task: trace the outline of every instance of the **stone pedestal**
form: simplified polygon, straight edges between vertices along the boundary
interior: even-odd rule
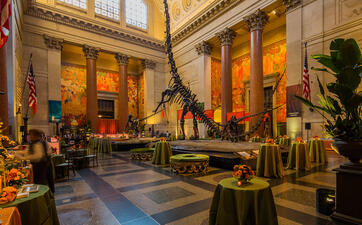
[[[250,113],[252,114],[259,113],[264,111],[264,93],[263,70],[262,35],[263,29],[268,20],[267,14],[259,10],[258,10],[253,14],[244,18],[244,19],[248,24],[251,35],[250,58],[251,65],[250,66]],[[250,121],[250,130],[259,121],[260,116],[252,117]],[[263,124],[257,129],[256,134],[262,136],[264,132]]]
[[[129,56],[125,55],[119,53],[115,55],[115,57],[119,65],[119,86],[118,107],[118,113],[119,127],[119,131],[125,131],[126,124],[128,119],[128,84],[127,67],[129,60]]]
[[[232,112],[232,65],[231,48],[233,40],[237,34],[232,30],[227,28],[222,31],[216,34],[219,39],[221,46],[221,112],[222,125],[227,123],[227,113]]]
[[[337,180],[336,191],[336,209],[332,216],[333,219],[344,224],[362,224],[362,196],[361,192],[362,188],[362,164],[348,162],[333,171],[337,172],[336,176]]]
[[[97,89],[97,83],[96,64],[96,60],[98,56],[99,48],[89,47],[91,46],[84,45],[83,48],[84,53],[86,58],[87,78],[86,82],[87,84],[87,107],[86,105],[87,120],[91,122],[91,126],[93,130],[93,132],[97,132],[98,128],[98,112]]]

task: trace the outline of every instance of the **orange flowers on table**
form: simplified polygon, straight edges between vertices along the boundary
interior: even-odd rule
[[[234,178],[238,179],[238,183],[237,181],[238,186],[240,186],[250,180],[255,174],[253,170],[252,170],[250,166],[244,165],[236,165],[232,168],[234,169],[233,174]]]
[[[17,195],[17,189],[13,187],[5,187],[4,189],[3,187],[3,192],[2,192],[0,200],[0,204],[5,204],[3,203],[11,202],[15,200]]]
[[[165,142],[166,140],[163,136],[162,138],[161,136],[160,141]]]
[[[315,135],[317,136],[313,136],[313,139],[318,140],[320,139],[319,136]]]
[[[288,135],[284,135],[283,138],[289,138]]]
[[[299,136],[296,140],[296,142],[301,143],[303,143],[304,142],[302,138],[300,137]]]
[[[26,182],[27,182],[26,178],[26,174],[24,172],[17,170],[19,169],[12,168],[8,173],[8,178],[7,180],[10,186],[13,186],[20,187]]]
[[[274,140],[272,138],[269,138],[265,141],[267,142],[265,143],[274,144]]]

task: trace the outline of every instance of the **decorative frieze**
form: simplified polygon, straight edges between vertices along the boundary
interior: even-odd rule
[[[100,51],[100,48],[92,47],[87,45],[83,45],[83,50],[84,54],[87,59],[97,59],[99,51]]]
[[[259,9],[256,12],[248,16],[244,17],[244,19],[248,25],[249,29],[250,32],[256,30],[263,30],[264,27],[268,21],[269,17],[267,14]]]
[[[116,59],[118,64],[121,65],[128,65],[129,61],[129,56],[125,55],[126,54],[116,53],[115,56]]]
[[[63,39],[59,39],[54,37],[51,37],[45,34],[43,35],[44,41],[45,43],[48,48],[59,50],[62,50],[64,40]]]
[[[155,69],[156,65],[156,63],[154,61],[146,59],[143,59],[142,62],[143,69],[153,69],[151,70]]]
[[[207,55],[211,55],[212,50],[212,46],[207,42],[204,41],[196,45],[195,46],[196,50],[199,56],[200,55],[204,54]]]
[[[233,40],[236,36],[236,32],[228,28],[226,28],[220,32],[216,33],[216,35],[218,38],[220,42],[221,46],[226,45],[232,45]]]
[[[285,5],[287,11],[291,10],[299,6],[300,4],[301,6],[302,0],[283,0],[283,4]]]

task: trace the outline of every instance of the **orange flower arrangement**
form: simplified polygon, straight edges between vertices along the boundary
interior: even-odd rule
[[[15,200],[17,195],[17,189],[13,187],[5,187],[4,189],[3,187],[3,192],[2,192],[0,200],[0,204],[5,204],[3,203],[11,202]]]
[[[77,144],[73,145],[72,149],[73,147],[73,150],[76,150],[82,148],[82,145],[80,144]]]
[[[266,141],[266,143],[270,144],[274,144],[274,140],[272,138],[268,138]]]
[[[289,138],[288,135],[284,135],[283,138]]]
[[[18,170],[18,169],[13,168],[9,171],[8,175],[8,179],[7,180],[9,184],[9,186],[15,186],[19,188],[20,187],[26,182],[29,181],[26,178],[26,174]]]
[[[238,186],[241,186],[249,181],[255,174],[253,170],[252,170],[250,166],[244,165],[235,165],[233,169],[234,169],[233,174],[234,178],[238,179],[238,183],[237,181]]]
[[[163,142],[167,140],[163,137],[161,137],[160,140],[161,141]]]
[[[299,143],[303,143],[304,142],[302,138],[300,137],[299,137],[295,140]]]
[[[320,139],[319,136],[313,136],[314,139],[319,140]]]

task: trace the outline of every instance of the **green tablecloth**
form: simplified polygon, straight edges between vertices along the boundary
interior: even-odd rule
[[[172,156],[172,152],[171,147],[169,142],[163,141],[161,141],[156,143],[155,149],[152,160],[152,163],[158,165],[162,165],[169,164],[170,162],[170,157]]]
[[[299,169],[309,170],[311,169],[311,165],[309,157],[308,146],[306,143],[303,143],[293,142],[289,151],[288,158],[288,162],[287,167],[288,169],[292,169],[301,170]]]
[[[170,158],[171,163],[172,162],[198,162],[205,161],[209,160],[209,156],[208,155],[198,154],[180,154],[172,156]]]
[[[280,149],[278,145],[274,144],[270,144],[266,143],[268,144],[262,144],[260,147],[258,156],[257,161],[257,170],[256,174],[257,176],[266,177],[283,177],[284,175],[284,171],[283,166]]]
[[[281,145],[290,146],[291,140],[290,138],[280,138],[279,141],[280,146]]]
[[[89,142],[88,143],[88,149],[90,149],[93,153],[93,151],[97,151],[99,153],[108,153],[112,152],[112,147],[111,142],[109,138],[90,138]]]
[[[156,150],[153,148],[133,148],[135,149],[131,149],[130,152],[135,153],[144,153],[149,152],[153,152]]]
[[[35,193],[31,193],[29,197],[27,198],[18,199],[13,202],[6,204],[0,205],[1,208],[17,207],[19,211],[21,216],[22,224],[27,225],[60,225],[58,218],[53,195],[47,186],[43,185],[38,185],[40,186],[39,191]]]
[[[324,164],[327,163],[327,159],[325,147],[323,141],[318,139],[313,139],[308,142],[309,150],[309,154],[311,162],[315,162]]]
[[[251,184],[244,187],[238,187],[236,178],[227,178],[220,181],[215,191],[209,214],[209,225],[274,225],[278,224],[276,210],[272,192],[268,183],[258,178],[254,178],[250,181]]]

